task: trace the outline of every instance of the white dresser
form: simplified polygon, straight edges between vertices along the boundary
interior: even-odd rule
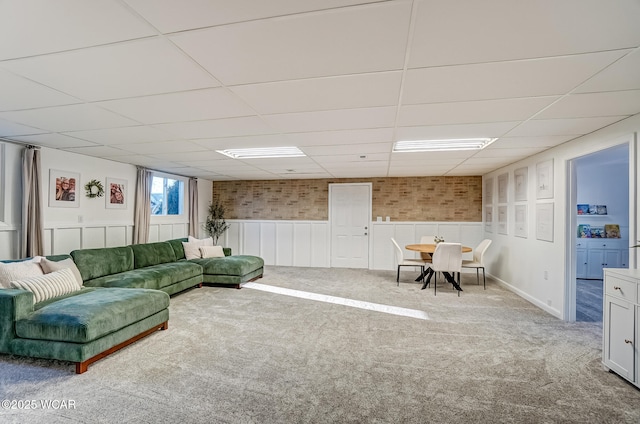
[[[604,272],[603,323],[603,364],[606,369],[611,370],[640,388],[640,351],[638,347],[640,340],[640,270],[634,269],[619,269],[605,268]]]

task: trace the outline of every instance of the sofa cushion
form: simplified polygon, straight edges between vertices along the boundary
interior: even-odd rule
[[[23,279],[43,275],[44,273],[39,263],[42,257],[37,257],[29,260],[19,261],[7,263],[0,263],[0,288],[11,288],[11,281]]]
[[[200,283],[202,279],[202,267],[197,264],[183,260],[170,263],[157,265],[138,269],[116,274],[105,276],[85,282],[85,286],[96,287],[113,287],[130,288],[161,289],[193,277],[199,277]]]
[[[70,269],[77,281],[80,286],[84,283],[77,267],[71,258],[68,258],[60,261],[56,261],[50,260],[46,258],[41,258],[40,265],[44,273],[46,274],[66,268]]]
[[[218,275],[242,276],[264,267],[264,261],[261,257],[246,255],[237,255],[235,256],[229,256],[222,258],[206,258],[194,259],[190,261],[198,264],[202,266],[204,274]]]
[[[52,303],[33,312],[27,317],[16,322],[16,332],[19,337],[31,339],[46,340],[80,343],[86,343],[114,332],[148,317],[167,308],[169,304],[169,297],[165,292],[154,290],[113,288],[90,291],[84,294],[70,297]]]
[[[78,282],[72,271],[68,268],[64,268],[50,273],[10,282],[13,288],[30,291],[34,294],[33,299],[34,304],[56,297],[74,292],[80,290],[82,286]]]
[[[129,246],[118,247],[74,250],[70,253],[80,272],[83,280],[85,281],[134,269],[134,257],[132,248]]]
[[[155,242],[157,243],[136,244],[131,246],[134,256],[134,268],[141,268],[165,263],[174,262],[177,260],[175,253],[171,245],[166,242]]]

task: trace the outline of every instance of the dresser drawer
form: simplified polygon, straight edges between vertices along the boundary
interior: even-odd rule
[[[605,280],[605,294],[625,300],[632,303],[637,303],[638,285],[635,281],[629,281],[618,277],[614,275],[608,274]]]

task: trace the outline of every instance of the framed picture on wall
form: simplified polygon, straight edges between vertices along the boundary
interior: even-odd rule
[[[528,167],[523,168],[519,168],[514,171],[514,189],[515,201],[527,201],[528,177]]]
[[[502,206],[498,206],[498,233],[501,234],[507,235],[508,233],[508,209],[506,205],[500,205]]]
[[[106,178],[107,185],[106,202],[106,208],[113,209],[127,209],[127,181],[122,179]]]
[[[528,236],[528,228],[527,209],[527,205],[515,205],[515,222],[514,235],[518,237],[527,238]]]
[[[484,190],[485,200],[485,204],[489,205],[493,203],[493,178],[486,178],[484,183],[485,185]]]
[[[554,214],[554,203],[538,203],[536,206],[536,238],[539,240],[553,242]]]
[[[485,206],[485,218],[484,216],[485,224],[485,231],[490,232],[492,232],[493,228],[493,207],[491,206]]]
[[[50,169],[49,194],[49,207],[79,207],[79,197],[77,190],[80,186],[80,174],[69,171],[65,171]]]
[[[538,163],[536,167],[536,186],[537,198],[540,199],[553,198],[553,159],[546,161]]]
[[[497,177],[498,185],[498,203],[507,203],[507,198],[508,186],[509,174],[507,173],[503,173],[505,174],[502,174]]]

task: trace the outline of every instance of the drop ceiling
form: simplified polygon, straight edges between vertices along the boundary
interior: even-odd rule
[[[368,1],[348,0],[76,0],[7,0],[0,2],[0,138],[143,166],[171,173],[214,180],[480,175],[640,113],[640,3],[636,0],[539,0],[535,1],[489,0],[481,1],[421,0]],[[498,138],[482,151],[411,153],[391,153],[394,140],[472,137]],[[287,159],[231,159],[215,151],[225,148],[298,146],[307,156]]]

